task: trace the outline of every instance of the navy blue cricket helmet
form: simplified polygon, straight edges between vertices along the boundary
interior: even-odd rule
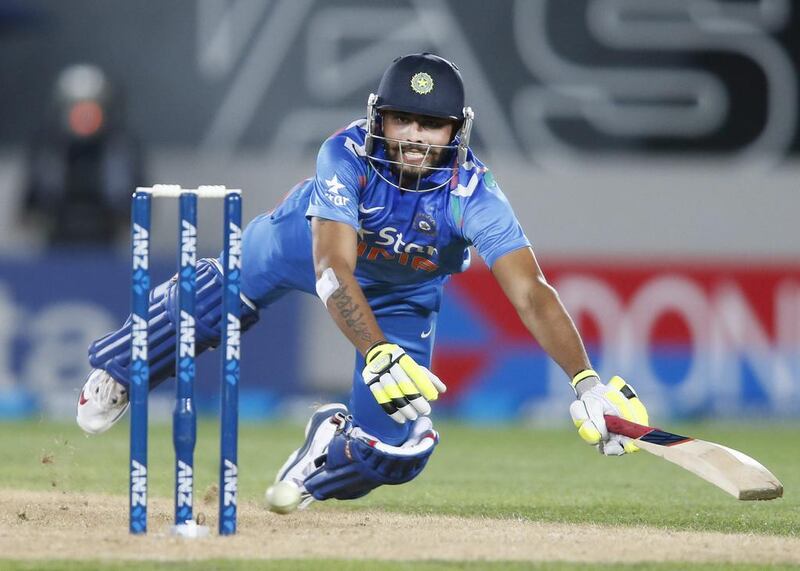
[[[457,66],[445,59],[431,53],[422,53],[397,57],[384,73],[378,88],[375,107],[379,110],[391,110],[462,121],[464,118],[465,96],[463,80]]]
[[[383,143],[389,141],[383,134],[380,127],[379,111],[395,111],[454,120],[459,124],[451,144],[440,147],[449,152],[444,156],[451,156],[455,152],[459,166],[466,162],[474,114],[471,108],[465,105],[465,93],[463,81],[458,67],[447,60],[431,53],[424,52],[397,57],[383,74],[377,93],[370,94],[368,101],[365,149],[368,158],[374,167],[380,165],[402,169],[403,164],[373,154],[375,141]],[[432,186],[423,184],[423,176],[419,175],[413,188],[404,186],[401,181],[394,182],[385,177],[380,168],[374,168],[378,175],[391,185],[404,190],[418,192],[434,190],[443,187],[456,175],[452,167],[441,165],[427,167],[429,175],[439,171],[451,171],[450,179]],[[428,145],[429,151],[438,145]]]

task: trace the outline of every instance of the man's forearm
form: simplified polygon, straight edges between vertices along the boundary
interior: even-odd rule
[[[518,312],[520,317],[528,330],[536,339],[542,347],[558,364],[571,379],[578,371],[591,367],[590,362],[579,334],[572,320],[556,294],[554,290],[544,302],[540,300],[538,304],[532,304]]]
[[[359,285],[352,273],[340,269],[334,271],[339,286],[330,296],[327,301],[326,306],[331,316],[341,331],[361,353],[365,354],[371,346],[385,338]]]

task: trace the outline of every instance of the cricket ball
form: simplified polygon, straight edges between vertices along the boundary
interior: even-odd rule
[[[269,487],[266,492],[265,497],[267,506],[270,511],[280,514],[288,514],[294,512],[301,500],[301,493],[297,486],[290,482],[285,481],[281,481]]]

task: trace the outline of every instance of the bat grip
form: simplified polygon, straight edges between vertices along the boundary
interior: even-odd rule
[[[652,427],[641,425],[617,416],[609,415],[604,415],[604,419],[606,423],[607,430],[610,432],[631,438],[637,439],[654,430]]]

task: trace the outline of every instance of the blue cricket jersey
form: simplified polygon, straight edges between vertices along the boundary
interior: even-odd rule
[[[379,176],[367,159],[364,147],[366,121],[362,118],[324,141],[318,156],[315,176],[296,185],[276,209],[253,220],[244,231],[242,292],[262,308],[293,288],[316,294],[312,254],[310,216],[346,223],[358,232],[358,259],[355,276],[375,313],[426,313],[438,310],[443,286],[449,275],[463,271],[470,265],[469,246],[474,245],[489,267],[504,254],[530,245],[508,202],[489,171],[470,150],[465,164],[460,166],[453,160],[456,176],[444,187],[428,192],[406,192],[390,185]],[[450,177],[452,171],[439,171],[424,180],[427,185],[436,186]],[[382,174],[390,180],[396,179],[387,168]]]

